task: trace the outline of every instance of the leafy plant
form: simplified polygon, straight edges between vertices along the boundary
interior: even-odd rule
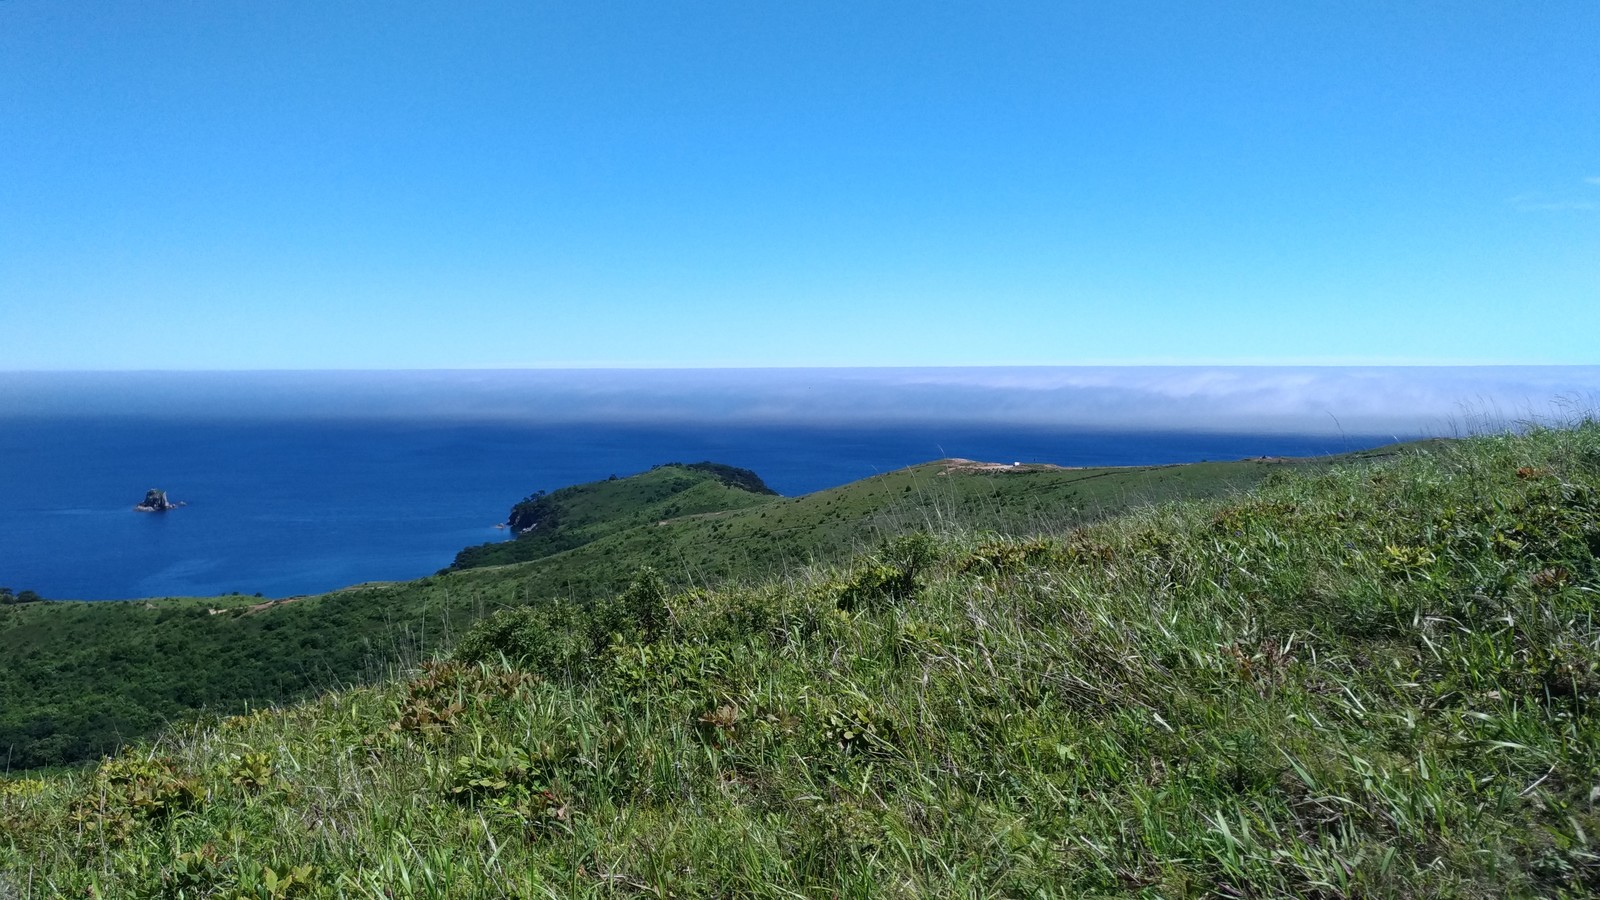
[[[268,787],[276,772],[271,755],[265,752],[249,752],[229,755],[228,781],[248,794],[258,793]]]

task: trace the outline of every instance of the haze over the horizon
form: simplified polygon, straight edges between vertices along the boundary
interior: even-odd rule
[[[1420,436],[1446,436],[1531,422],[1562,422],[1600,410],[1600,367],[1066,367],[779,369],[163,372],[0,372],[0,425],[37,419],[136,417],[167,420],[228,419],[465,422],[750,425],[876,427],[915,424],[991,424],[1055,429]]]
[[[1600,308],[1600,4],[1565,0],[1529,6],[1487,3],[746,4],[309,2],[6,0],[0,17],[0,370],[1184,364],[1594,364]]]

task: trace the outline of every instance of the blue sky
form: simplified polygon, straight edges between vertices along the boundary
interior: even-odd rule
[[[0,369],[128,369],[1241,364],[1594,364],[1600,313],[1600,3],[1499,3],[495,3],[0,0]]]

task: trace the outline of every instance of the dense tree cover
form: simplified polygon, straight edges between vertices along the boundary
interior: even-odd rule
[[[778,496],[777,492],[769,487],[757,473],[748,469],[710,461],[704,461],[696,463],[669,463],[664,465],[681,467],[693,471],[704,472],[711,475],[724,484],[754,493],[772,496]]]
[[[251,612],[243,599],[228,599],[229,609],[213,614],[205,604],[176,601],[113,603],[57,603],[0,610],[0,755],[14,768],[63,764],[106,753],[123,743],[206,709],[228,713],[253,705],[283,702],[387,672],[398,648],[372,645],[371,638],[391,630],[382,608],[375,603],[332,603],[302,610],[287,605],[270,616]]]
[[[0,605],[5,605],[40,602],[44,599],[32,590],[13,591],[11,587],[0,587]]]

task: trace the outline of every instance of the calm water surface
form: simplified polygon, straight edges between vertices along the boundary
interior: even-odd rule
[[[533,491],[641,471],[661,462],[713,460],[754,469],[778,492],[793,496],[943,456],[1080,465],[1158,464],[1262,455],[1313,455],[1380,445],[1389,437],[1090,432],[1029,428],[895,425],[883,428],[574,425],[544,426],[509,423],[153,420],[36,417],[0,420],[0,584],[58,599],[112,599],[259,592],[272,598],[328,590],[365,581],[417,578],[442,568],[463,546],[506,538],[494,525],[504,520],[510,505]],[[153,486],[190,505],[166,514],[139,514],[131,509]]]

